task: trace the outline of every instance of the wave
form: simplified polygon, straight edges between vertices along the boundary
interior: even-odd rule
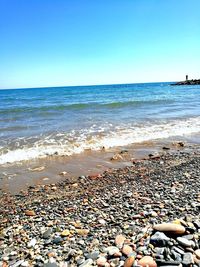
[[[13,114],[30,112],[37,111],[59,111],[71,109],[75,109],[98,108],[104,107],[109,108],[118,108],[132,106],[138,106],[148,104],[164,104],[162,103],[168,104],[172,103],[175,101],[168,99],[160,99],[150,100],[146,99],[148,100],[135,100],[123,102],[123,101],[116,102],[102,103],[97,103],[93,102],[89,103],[77,103],[71,104],[51,105],[34,107],[28,106],[20,107],[4,108],[0,108],[0,114]]]
[[[69,133],[59,133],[54,135],[43,137],[39,139],[33,138],[34,142],[32,143],[28,140],[19,140],[15,142],[19,144],[13,148],[9,148],[9,144],[5,144],[1,149],[0,156],[0,164],[11,163],[38,158],[42,158],[53,155],[61,155],[68,156],[84,152],[84,150],[99,150],[103,147],[108,148],[120,146],[125,146],[130,144],[139,143],[152,140],[167,138],[175,136],[182,136],[200,132],[200,117],[187,119],[166,121],[158,123],[154,123],[129,125],[120,125],[117,127],[112,126],[108,129],[99,128],[99,131],[90,129],[77,132],[73,131]]]

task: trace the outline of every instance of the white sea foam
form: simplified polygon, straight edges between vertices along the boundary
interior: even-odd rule
[[[149,123],[145,124],[129,125],[123,125],[116,127],[109,126],[109,130],[101,127],[97,130],[96,127],[91,127],[90,129],[77,133],[73,131],[67,134],[60,133],[55,136],[51,136],[42,138],[30,146],[30,144],[13,150],[3,151],[0,155],[0,164],[11,163],[38,158],[43,158],[53,154],[64,155],[71,155],[80,153],[87,149],[98,150],[103,147],[108,148],[127,145],[152,140],[166,138],[176,136],[190,135],[191,134],[200,132],[200,116],[195,118],[177,120],[173,120],[156,124]]]

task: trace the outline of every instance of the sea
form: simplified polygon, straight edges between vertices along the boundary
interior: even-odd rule
[[[64,156],[69,156],[82,153],[86,150],[98,150],[144,142],[147,141],[175,137],[188,137],[194,134],[198,135],[200,132],[200,85],[186,86],[171,86],[170,83],[141,83],[139,84],[123,84],[111,85],[60,87],[17,89],[5,90],[0,90],[0,165],[9,164],[57,155]]]

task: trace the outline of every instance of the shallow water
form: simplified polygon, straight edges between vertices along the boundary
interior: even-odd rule
[[[4,90],[0,90],[0,164],[13,163],[24,160],[48,157],[50,155],[73,155],[89,149],[94,150],[99,150],[105,148],[128,145],[141,142],[178,136],[188,137],[192,134],[198,134],[200,131],[200,86],[170,86],[169,83],[153,83],[149,84],[135,84],[75,87],[43,88]]]

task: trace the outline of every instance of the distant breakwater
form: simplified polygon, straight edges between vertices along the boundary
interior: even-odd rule
[[[182,85],[200,85],[200,79],[193,79],[195,80],[191,79],[193,80],[187,80],[175,83],[175,84],[170,84],[174,86],[175,85],[175,86]]]

